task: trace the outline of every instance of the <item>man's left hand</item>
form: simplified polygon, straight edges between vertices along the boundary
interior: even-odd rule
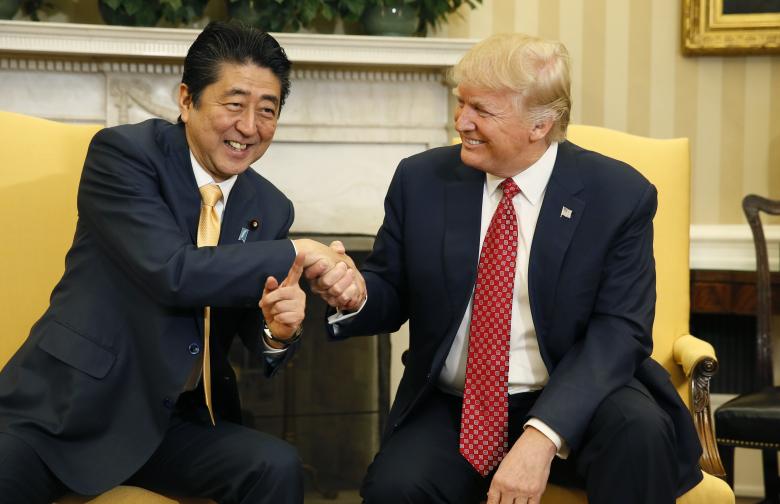
[[[274,337],[282,340],[291,337],[296,331],[303,321],[305,309],[305,294],[299,284],[306,258],[304,253],[298,253],[286,277],[281,284],[272,276],[268,277],[265,284],[263,294],[259,304],[267,325]]]
[[[537,429],[528,426],[500,464],[493,478],[488,494],[487,504],[503,504],[507,503],[522,504],[539,504],[542,495],[546,487],[552,461],[557,450],[555,444]]]

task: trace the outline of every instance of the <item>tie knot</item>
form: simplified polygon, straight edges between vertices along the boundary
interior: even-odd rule
[[[502,188],[505,197],[510,200],[516,195],[520,192],[520,188],[516,184],[512,178],[507,178],[500,184]]]
[[[201,195],[203,203],[206,206],[211,207],[215,206],[218,201],[223,197],[222,192],[219,186],[215,184],[209,184],[199,188]]]

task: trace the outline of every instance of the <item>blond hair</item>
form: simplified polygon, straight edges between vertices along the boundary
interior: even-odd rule
[[[566,47],[561,43],[517,33],[494,35],[480,42],[467,52],[452,71],[452,78],[456,85],[463,83],[495,91],[507,90],[516,94],[515,106],[519,112],[525,107],[527,120],[532,124],[549,119],[553,121],[553,126],[548,134],[549,141],[561,141],[565,139],[570,116],[571,104],[569,56]]]

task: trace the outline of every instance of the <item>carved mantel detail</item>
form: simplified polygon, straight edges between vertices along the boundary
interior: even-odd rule
[[[116,109],[116,124],[124,124],[132,122],[130,115],[130,109],[134,106],[140,107],[146,114],[165,119],[171,122],[175,122],[179,114],[178,110],[169,103],[163,104],[156,102],[152,94],[152,89],[149,82],[136,77],[124,78],[109,77],[109,86],[111,101]],[[175,85],[171,95],[171,102],[175,103],[174,94],[176,90]],[[109,118],[112,111],[108,111]]]

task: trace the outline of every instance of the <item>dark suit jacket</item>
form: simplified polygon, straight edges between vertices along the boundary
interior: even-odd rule
[[[183,126],[152,119],[140,124],[104,129],[95,136],[89,148],[78,192],[79,217],[72,247],[66,257],[65,274],[52,293],[50,306],[33,328],[28,339],[0,374],[0,431],[14,434],[30,444],[58,477],[71,488],[83,494],[98,494],[130,477],[151,455],[164,435],[171,413],[197,358],[192,352],[203,345],[203,306],[212,305],[212,367],[216,412],[226,420],[241,421],[235,377],[224,356],[235,334],[263,360],[260,333],[262,315],[257,305],[267,275],[284,278],[295,256],[291,242],[285,238],[293,220],[292,203],[268,181],[250,169],[238,176],[225,208],[219,246],[199,249],[195,245],[201,200],[193,174]],[[258,229],[249,232],[244,244],[237,237],[252,218],[261,223]],[[266,365],[269,376],[275,366]]]
[[[607,395],[626,384],[650,392],[674,419],[679,445],[681,493],[702,479],[698,464],[701,449],[689,414],[663,368],[651,359],[655,293],[652,220],[656,207],[656,189],[630,166],[566,142],[560,144],[533,238],[529,262],[529,298],[541,354],[551,378],[530,413],[558,432],[576,454],[594,410]],[[385,440],[398,428],[436,383],[473,290],[477,273],[484,173],[462,164],[459,145],[431,150],[401,161],[385,200],[385,218],[374,247],[363,268],[369,299],[359,315],[339,325],[339,337],[396,331],[408,318],[410,325],[410,344],[404,374],[388,419]],[[572,211],[569,219],[561,215],[564,206]]]

